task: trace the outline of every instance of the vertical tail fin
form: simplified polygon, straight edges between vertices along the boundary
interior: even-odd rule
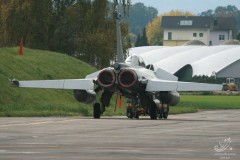
[[[120,23],[121,15],[118,11],[118,6],[117,4],[115,12],[116,20],[116,30],[117,34],[116,32],[117,36],[117,57],[116,62],[121,63],[125,62],[124,61],[123,47],[122,43],[121,28]]]

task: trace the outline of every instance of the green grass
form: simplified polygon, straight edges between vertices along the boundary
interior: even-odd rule
[[[181,100],[179,104],[175,107],[172,107],[170,110],[171,114],[184,113],[193,112],[197,112],[198,110],[202,110],[211,109],[209,110],[218,109],[240,109],[240,95],[197,95],[181,95]]]
[[[46,79],[61,79],[82,78],[91,73],[97,70],[83,62],[63,54],[45,51],[35,50],[24,48],[24,56],[18,56],[18,48],[1,48],[0,51],[0,116],[61,116],[84,115],[88,116],[92,114],[92,108],[88,105],[80,104],[74,99],[73,94],[71,90],[63,90],[41,89],[37,89],[17,88],[10,85],[9,80],[15,78],[21,80]]]
[[[74,99],[72,90],[35,89],[25,88],[17,88],[10,85],[9,80],[15,78],[21,80],[46,79],[61,79],[82,78],[96,70],[94,68],[83,62],[63,54],[45,51],[35,50],[24,48],[24,56],[18,56],[18,48],[0,48],[0,116],[80,116],[78,115],[88,116],[92,116],[92,105],[87,105],[79,103]],[[240,109],[240,96],[223,96],[203,95],[205,96],[197,95],[181,95],[181,102],[175,107],[170,107],[170,113],[173,114],[193,112],[203,109]],[[126,109],[125,104],[120,108],[116,107],[116,112],[115,110],[116,96],[113,96],[110,106],[104,114],[105,116],[120,115],[125,115]]]

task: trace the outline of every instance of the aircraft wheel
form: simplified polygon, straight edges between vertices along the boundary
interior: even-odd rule
[[[101,114],[101,110],[100,103],[94,103],[93,110],[93,116],[95,119],[99,119]]]
[[[166,119],[168,118],[168,112],[164,112],[166,113],[163,113],[163,118]]]
[[[159,118],[160,119],[164,118],[163,117],[163,115],[160,111]]]
[[[127,113],[126,113],[128,118],[132,119],[134,116],[132,108],[127,108]]]
[[[169,106],[167,104],[167,106],[164,110],[163,114],[163,118],[166,119],[168,118],[169,110]]]
[[[139,113],[137,111],[135,114],[135,118],[138,119],[139,119]]]
[[[162,103],[161,106],[159,110],[159,119],[162,119],[163,117],[163,112],[164,112],[162,107]]]
[[[153,101],[150,107],[150,118],[153,120],[157,119],[157,107],[155,103]]]

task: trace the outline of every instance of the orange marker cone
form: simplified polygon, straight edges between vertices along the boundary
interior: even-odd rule
[[[122,104],[122,96],[120,96],[119,103],[118,102],[118,107],[121,108]]]

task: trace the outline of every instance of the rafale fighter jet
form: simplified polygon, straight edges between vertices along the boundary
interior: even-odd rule
[[[109,107],[110,100],[113,94],[116,93],[127,98],[130,104],[127,109],[127,116],[130,118],[139,118],[140,111],[150,115],[151,120],[152,119],[162,118],[167,119],[169,110],[169,106],[173,106],[179,103],[180,97],[177,91],[209,91],[222,90],[222,85],[214,84],[208,84],[185,82],[180,82],[177,77],[159,68],[153,71],[151,65],[146,67],[142,61],[137,57],[128,58],[128,60],[124,63],[124,58],[122,44],[120,21],[121,16],[116,9],[115,14],[116,19],[117,41],[117,59],[114,65],[89,75],[84,78],[86,79],[74,79],[52,80],[42,80],[20,81],[14,79],[10,82],[19,87],[40,88],[69,89],[73,90],[76,100],[82,103],[90,104],[93,103],[93,118],[100,118],[100,115],[105,111],[105,107]],[[96,98],[96,94],[101,94],[100,102],[94,102]]]

